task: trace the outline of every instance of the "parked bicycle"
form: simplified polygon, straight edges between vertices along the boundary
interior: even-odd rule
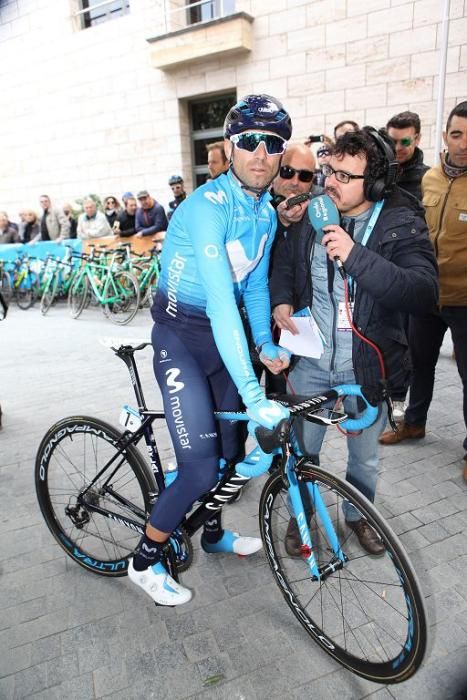
[[[123,325],[129,323],[134,317],[138,311],[140,299],[139,286],[137,281],[133,275],[121,269],[116,261],[117,255],[115,251],[111,254],[110,262],[101,261],[92,250],[90,254],[82,254],[83,265],[76,273],[68,295],[68,304],[72,318],[78,318],[93,296],[106,314],[114,323]]]
[[[26,310],[34,304],[38,296],[39,284],[39,279],[38,275],[32,268],[32,261],[36,259],[27,255],[21,255],[15,260],[12,275],[12,293],[19,308]]]
[[[348,430],[362,430],[374,421],[378,409],[369,403],[359,385],[341,385],[315,397],[283,396],[279,400],[289,407],[291,418],[281,422],[273,432],[260,427],[254,431],[258,443],[243,462],[220,473],[218,482],[172,534],[164,550],[164,565],[175,579],[191,565],[193,554],[191,538],[209,517],[233,499],[250,479],[267,472],[273,460],[276,464],[262,490],[259,507],[259,524],[267,561],[288,606],[311,638],[338,662],[361,677],[380,683],[398,683],[411,677],[420,666],[427,646],[427,624],[422,593],[415,573],[401,543],[374,506],[350,484],[299,454],[293,423],[297,416],[323,424],[337,424]],[[147,409],[134,355],[149,343],[136,346],[126,345],[111,349],[128,367],[138,409],[125,406],[122,413],[123,432],[98,419],[79,415],[64,418],[50,428],[39,446],[35,467],[35,483],[40,508],[49,529],[64,551],[76,562],[91,572],[113,577],[127,575],[128,562],[142,534],[154,502],[165,487],[165,478],[152,426],[155,420],[164,422],[164,413]],[[382,557],[373,557],[361,549],[354,533],[345,523],[342,506],[350,503],[375,531],[386,549]],[[359,395],[367,407],[359,420],[322,410],[324,405],[346,395]],[[290,557],[283,544],[290,517],[296,517],[302,541],[301,558]],[[247,420],[247,414],[224,412],[216,414],[219,420]],[[137,447],[143,439],[150,457],[151,469]]]

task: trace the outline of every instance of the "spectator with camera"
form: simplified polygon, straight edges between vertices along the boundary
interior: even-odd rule
[[[423,161],[423,151],[418,147],[421,139],[421,125],[419,115],[410,111],[405,111],[392,116],[386,126],[388,135],[393,139],[395,146],[396,159],[401,167],[397,184],[421,201],[422,197],[421,185],[423,176],[429,168]]]
[[[270,285],[274,319],[279,327],[297,333],[292,313],[309,308],[324,341],[323,353],[317,358],[299,356],[289,377],[294,393],[312,395],[340,383],[358,383],[372,390],[380,413],[373,426],[348,439],[347,480],[374,502],[378,470],[378,438],[386,423],[387,408],[382,389],[392,396],[406,390],[409,376],[409,357],[405,328],[406,313],[424,313],[437,302],[436,260],[428,237],[422,207],[395,184],[398,169],[391,143],[374,129],[366,127],[360,131],[346,133],[338,138],[329,163],[323,166],[326,196],[321,200],[331,210],[336,207],[340,215],[340,223],[326,226],[317,232],[305,216],[297,239],[287,240],[282,255],[274,258]],[[350,508],[345,507],[345,517],[349,528],[354,530],[363,549],[374,555],[383,555],[385,548],[370,525]],[[302,451],[318,462],[325,431],[322,426],[301,422],[299,432]],[[292,518],[287,529],[286,548],[291,556],[300,556],[300,540],[296,523]],[[346,411],[358,416],[359,408],[353,397],[343,405]],[[382,357],[375,351],[374,344],[380,348]]]

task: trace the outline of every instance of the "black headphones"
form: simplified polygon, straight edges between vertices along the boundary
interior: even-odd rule
[[[365,176],[364,185],[364,194],[367,200],[372,201],[379,201],[391,194],[397,182],[400,168],[399,164],[395,159],[394,152],[390,146],[378,132],[374,127],[364,127],[364,132],[371,137],[378,148],[384,154],[386,161],[386,165],[384,175],[371,182]]]

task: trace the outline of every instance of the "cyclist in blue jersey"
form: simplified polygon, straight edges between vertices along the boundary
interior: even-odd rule
[[[218,427],[212,414],[216,410],[238,410],[241,397],[252,420],[271,429],[289,413],[283,406],[266,398],[254,374],[238,306],[241,301],[246,309],[253,337],[263,363],[275,374],[289,366],[289,352],[273,344],[271,335],[268,281],[269,256],[276,228],[276,215],[270,203],[268,188],[278,172],[292,129],[290,117],[278,100],[267,95],[248,95],[231,108],[224,122],[225,151],[230,163],[229,171],[200,187],[176,209],[169,224],[161,260],[161,274],[152,310],[153,320],[154,371],[163,399],[166,417],[178,464],[178,477],[161,493],[153,509],[145,533],[129,566],[129,578],[146,591],[157,604],[178,605],[191,600],[191,591],[173,580],[161,562],[163,545],[197,499],[217,482],[220,458],[233,462],[241,449],[235,424],[224,421]],[[247,555],[260,549],[262,540],[221,529],[220,513],[216,513],[205,525],[200,544],[207,553],[228,552]]]

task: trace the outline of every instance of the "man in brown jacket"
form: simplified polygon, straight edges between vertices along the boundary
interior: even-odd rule
[[[410,388],[410,400],[404,419],[396,433],[390,432],[383,433],[380,438],[382,445],[394,444],[406,439],[424,438],[428,411],[432,399],[436,364],[443,339],[447,329],[451,329],[457,366],[463,385],[463,409],[464,419],[467,429],[467,101],[463,101],[454,108],[448,118],[446,131],[443,136],[448,152],[441,155],[441,164],[429,170],[422,180],[423,202],[430,234],[435,250],[439,267],[439,308],[429,315],[410,318],[409,341],[413,363],[413,373]],[[467,436],[463,443],[465,454],[463,464],[463,478],[467,482]]]

